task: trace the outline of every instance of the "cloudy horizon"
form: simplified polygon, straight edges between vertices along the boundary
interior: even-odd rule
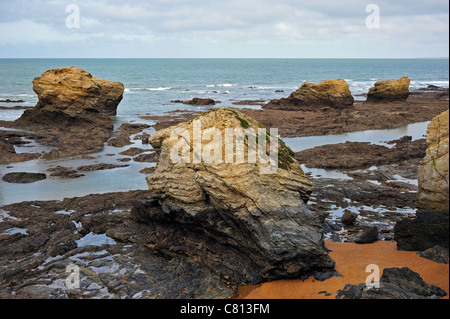
[[[22,0],[10,1],[0,0],[0,58],[433,58],[449,56],[449,4],[447,0],[414,1],[398,0],[394,1],[380,0],[363,1],[351,0],[340,2],[328,0],[305,1],[291,0],[270,1],[266,0],[228,1],[182,0],[137,0],[131,1],[107,0],[96,1],[52,0]],[[377,12],[367,9],[371,3],[379,10],[379,20],[373,20]]]

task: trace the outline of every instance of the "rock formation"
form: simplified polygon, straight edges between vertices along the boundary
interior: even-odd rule
[[[193,98],[193,99],[185,101],[179,100],[172,100],[169,102],[174,103],[178,103],[195,106],[213,106],[217,104],[221,103],[221,101],[216,101],[210,98]]]
[[[427,138],[428,148],[423,162],[419,170],[419,191],[417,195],[417,207],[422,210],[430,210],[449,211],[449,111],[446,111],[432,120],[428,127]]]
[[[407,77],[403,77],[398,80],[388,80],[376,82],[374,86],[369,91],[367,98],[367,102],[382,102],[401,101],[405,101],[408,99],[410,92],[409,93],[410,79]]]
[[[397,247],[399,250],[412,251],[423,251],[433,247],[439,245],[447,249],[449,248],[449,215],[448,211],[444,212],[440,211],[417,211],[415,219],[405,218],[397,222],[394,229],[394,239],[397,243]]]
[[[427,136],[428,147],[425,158],[420,167],[418,176],[419,184],[416,207],[418,208],[416,219],[412,220],[406,218],[396,224],[395,231],[395,239],[400,250],[425,250],[438,245],[448,248],[449,246],[449,177],[449,111],[447,111],[434,118],[428,127]]]
[[[192,98],[194,99],[182,102],[183,104],[199,106],[207,106],[214,105],[218,103],[220,103],[220,101],[216,101],[212,99],[206,98],[207,99],[199,98]]]
[[[350,142],[319,146],[296,153],[295,158],[303,164],[310,168],[341,169],[349,170],[350,169],[364,169],[373,166],[389,165],[393,163],[415,159],[421,160],[425,155],[426,148],[427,148],[425,139],[415,140],[413,142],[411,136],[407,136],[396,141],[392,141],[387,144],[395,144],[395,146],[390,148],[382,145],[378,145],[365,142]]]
[[[160,156],[155,172],[146,178],[153,199],[135,206],[155,230],[147,236],[158,246],[173,251],[184,251],[223,274],[241,282],[257,283],[266,280],[294,277],[319,271],[330,270],[335,266],[327,254],[324,245],[321,219],[307,208],[305,204],[312,189],[311,184],[290,150],[277,138],[264,135],[264,140],[278,143],[278,169],[271,174],[262,174],[261,170],[267,163],[237,162],[237,145],[231,144],[235,157],[233,163],[209,161],[204,158],[196,162],[197,151],[204,155],[210,151],[211,141],[208,132],[215,131],[226,137],[225,129],[260,129],[264,126],[247,116],[228,107],[208,112],[191,121],[159,131],[150,137],[150,142]],[[245,146],[245,156],[247,160],[254,141],[248,136],[240,139]],[[204,139],[196,147],[195,130],[200,123]],[[187,157],[177,162],[172,157],[174,148],[178,154],[182,151]],[[183,139],[171,139],[173,132],[184,132]],[[176,150],[184,140],[189,142],[187,149]],[[162,209],[151,209],[160,205]],[[221,145],[222,150],[229,146]]]
[[[380,287],[378,288],[374,287],[370,288],[365,285],[367,284],[353,285],[347,285],[344,289],[339,291],[338,294],[337,299],[439,299],[444,296],[446,296],[446,292],[442,289],[436,286],[426,283],[419,274],[405,267],[406,268],[390,268],[384,269],[383,273],[380,279]]]
[[[12,172],[14,173],[9,173],[5,174],[2,178],[3,181],[10,183],[14,183],[25,184],[33,183],[47,179],[46,174],[40,173],[17,172]]]
[[[59,148],[46,154],[43,158],[54,158],[71,155],[100,151],[105,141],[110,137],[113,126],[109,117],[115,115],[117,107],[123,96],[124,88],[121,83],[98,79],[87,72],[76,67],[67,67],[47,71],[33,80],[33,89],[38,96],[39,100],[36,106],[30,110],[26,110],[20,118],[14,122],[14,126],[34,130],[47,136],[47,144]]]
[[[61,112],[73,117],[85,113],[93,112],[112,116],[116,115],[116,110],[118,105],[122,99],[124,91],[123,83],[115,82],[100,79],[83,70],[76,67],[65,67],[47,71],[33,80],[33,89],[39,97],[39,101],[34,110],[30,112],[36,113],[38,110],[48,112]]]
[[[348,83],[342,79],[335,80],[327,80],[317,84],[305,82],[299,89],[295,91],[287,98],[283,98],[279,100],[273,100],[264,106],[265,109],[294,110],[298,110],[304,107],[322,107],[343,108],[348,107],[353,105],[354,99],[350,91]]]

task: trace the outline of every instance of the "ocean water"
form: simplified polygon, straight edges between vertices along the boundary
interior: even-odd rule
[[[378,80],[397,79],[407,75],[411,80],[411,89],[426,87],[430,84],[449,88],[449,59],[443,59],[0,59],[0,99],[25,100],[19,105],[32,106],[37,102],[37,97],[32,89],[32,80],[47,70],[67,66],[77,66],[100,78],[122,82],[126,88],[123,100],[118,109],[118,117],[132,117],[139,115],[183,108],[188,109],[193,107],[170,103],[171,100],[187,100],[194,97],[211,98],[222,102],[221,106],[230,106],[234,100],[271,99],[285,97],[306,81],[316,83],[324,80],[342,78],[348,81],[353,95],[367,93],[370,87]],[[12,110],[0,113],[0,119],[10,120],[20,116],[21,111]]]
[[[34,106],[38,99],[32,88],[32,80],[47,70],[67,66],[77,66],[100,78],[122,82],[125,87],[124,97],[113,120],[116,127],[125,122],[154,124],[153,121],[143,120],[138,117],[147,114],[158,115],[168,111],[180,109],[194,110],[199,107],[171,103],[172,100],[187,100],[195,97],[210,98],[223,102],[218,106],[232,106],[233,101],[262,99],[268,100],[287,96],[306,81],[316,83],[328,79],[343,78],[348,82],[353,95],[365,94],[376,81],[408,76],[411,80],[411,89],[425,88],[430,84],[449,88],[449,59],[234,59],[0,59],[0,100],[24,100],[19,103],[0,103],[1,107]],[[53,178],[27,185],[5,183],[0,180],[0,205],[29,200],[51,200],[100,193],[147,189],[145,176],[138,171],[156,164],[131,162],[129,167],[103,171],[86,172],[84,177],[72,180],[65,180]],[[407,127],[390,130],[328,136],[285,139],[286,143],[296,151],[314,146],[350,140],[380,143],[410,134],[419,139],[426,133],[427,123],[418,123]],[[119,153],[131,147],[152,148],[137,143],[121,149],[106,146],[103,151],[92,155],[95,159],[90,161],[82,160],[77,156],[50,161],[40,159],[27,162],[0,166],[0,177],[9,172],[35,172],[48,173],[48,169],[57,165],[75,168],[81,165],[100,163],[123,164],[116,161],[122,157]],[[20,117],[24,110],[0,110],[0,120],[12,121]],[[37,145],[32,151],[49,151],[47,146]],[[16,147],[17,152],[29,150]],[[148,128],[147,133],[151,134],[155,131]],[[326,171],[319,174],[325,176]]]

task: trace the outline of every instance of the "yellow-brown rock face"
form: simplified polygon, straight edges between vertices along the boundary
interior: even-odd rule
[[[322,225],[319,216],[308,209],[305,203],[312,190],[310,182],[293,156],[293,152],[270,131],[264,132],[265,128],[255,120],[233,109],[221,108],[207,113],[191,121],[159,131],[151,136],[150,142],[160,156],[155,172],[146,178],[152,197],[158,200],[165,213],[151,215],[152,222],[159,228],[151,235],[159,246],[173,250],[187,251],[206,264],[221,268],[230,276],[244,282],[259,282],[272,279],[294,277],[321,269],[332,269],[334,264],[325,251],[323,243]],[[243,130],[256,132],[257,136],[235,136],[228,140],[229,135]],[[257,148],[256,161],[252,161],[252,150]],[[278,145],[278,154],[272,152],[272,145]],[[264,144],[268,147],[259,154],[260,144]],[[265,162],[259,159],[267,156],[271,159]]]
[[[446,111],[432,120],[427,132],[427,141],[428,145],[427,154],[419,170],[419,191],[417,195],[417,207],[423,210],[430,210],[449,211],[449,111]]]
[[[367,99],[367,102],[380,102],[401,101],[405,101],[408,99],[410,92],[409,93],[410,79],[407,77],[403,77],[398,80],[388,80],[376,82],[374,86],[369,91]]]
[[[15,127],[30,129],[44,136],[43,143],[57,148],[43,155],[43,158],[51,159],[79,154],[85,154],[99,151],[103,149],[103,143],[111,137],[113,126],[110,116],[114,116],[118,105],[122,99],[124,91],[123,83],[109,81],[96,78],[89,73],[76,67],[65,67],[47,71],[33,80],[33,89],[37,93],[39,100],[35,107],[25,111],[21,117],[14,122]]]
[[[278,100],[273,100],[263,107],[269,109],[292,110],[298,110],[302,108],[315,107],[330,107],[339,109],[352,106],[354,102],[354,99],[350,91],[348,83],[342,79],[335,80],[326,80],[317,84],[310,83],[306,82],[297,90],[292,93],[289,97]]]
[[[84,111],[91,112],[105,113],[110,116],[116,115],[116,109],[122,98],[124,91],[124,87],[122,83],[99,79],[93,76],[88,72],[76,67],[66,67],[47,71],[33,80],[33,89],[39,97],[39,102],[38,107],[63,111],[69,114],[76,114]]]

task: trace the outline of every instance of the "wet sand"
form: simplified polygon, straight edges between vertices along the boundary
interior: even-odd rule
[[[330,255],[332,259],[336,262],[336,269],[343,277],[336,277],[320,282],[311,277],[304,281],[298,280],[283,280],[266,283],[256,286],[245,286],[240,288],[238,298],[243,299],[335,299],[338,290],[343,289],[346,284],[350,284],[355,285],[365,283],[367,276],[371,274],[365,272],[367,266],[371,264],[375,264],[379,266],[381,276],[384,268],[403,267],[408,267],[412,270],[420,274],[425,282],[435,285],[445,290],[448,295],[443,299],[449,299],[449,265],[437,263],[419,256],[414,252],[398,251],[396,248],[396,243],[392,241],[379,241],[372,244],[359,245],[352,243],[336,243],[329,240],[326,243],[327,248],[331,250]]]

